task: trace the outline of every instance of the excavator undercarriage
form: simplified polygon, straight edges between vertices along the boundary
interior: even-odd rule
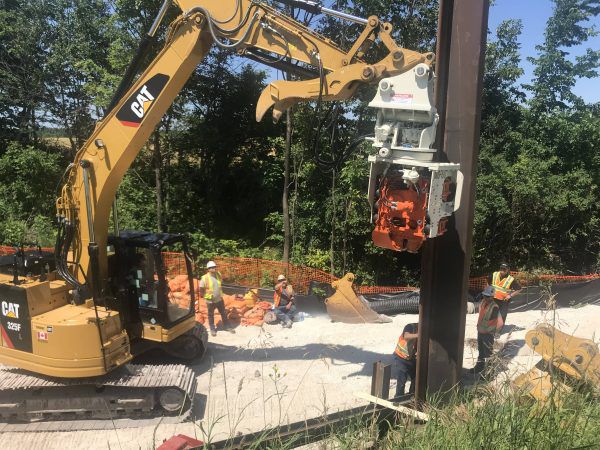
[[[132,418],[162,415],[175,415],[189,410],[196,392],[196,373],[184,365],[140,365],[128,364],[102,377],[80,378],[73,379],[39,376],[33,375],[23,370],[5,367],[0,368],[0,418],[10,421],[64,420],[85,419],[114,419],[122,417]]]

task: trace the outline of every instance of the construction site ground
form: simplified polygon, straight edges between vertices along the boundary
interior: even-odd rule
[[[0,424],[0,440],[3,449],[152,449],[174,434],[182,434],[215,441],[239,434],[257,431],[281,424],[294,422],[364,404],[353,395],[356,391],[370,392],[372,364],[378,360],[389,361],[399,334],[406,323],[417,322],[417,315],[397,315],[391,323],[355,325],[331,322],[327,315],[306,318],[289,329],[274,324],[261,327],[238,327],[235,334],[220,331],[216,337],[210,337],[206,358],[192,368],[198,373],[198,390],[192,415],[182,422],[171,417],[140,420],[121,419],[114,421],[77,421],[66,423]],[[499,341],[500,370],[497,383],[527,370],[541,359],[526,346],[524,339],[526,331],[541,322],[553,323],[564,332],[597,341],[596,331],[600,329],[600,306],[589,305],[579,308],[509,313],[507,324]],[[465,368],[474,366],[477,353],[475,325],[477,314],[467,315],[464,361]],[[159,363],[167,360],[162,354],[146,356],[143,362]],[[391,393],[396,389],[392,382]]]

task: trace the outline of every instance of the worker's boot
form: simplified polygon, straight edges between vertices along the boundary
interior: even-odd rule
[[[213,337],[217,335],[217,331],[215,330],[211,330],[210,332]]]

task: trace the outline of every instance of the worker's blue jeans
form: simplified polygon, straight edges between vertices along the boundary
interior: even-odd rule
[[[405,385],[409,378],[411,382],[409,390],[409,393],[414,393],[415,388],[416,366],[416,359],[408,360],[401,358],[394,354],[394,370],[396,371],[397,377],[396,397],[405,394]]]
[[[286,324],[292,321],[293,317],[296,315],[297,311],[296,307],[292,304],[288,310],[285,306],[280,306],[273,309],[277,317],[282,323]]]

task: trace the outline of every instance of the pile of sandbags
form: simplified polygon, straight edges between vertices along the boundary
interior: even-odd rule
[[[261,301],[256,303],[254,307],[245,313],[241,321],[241,324],[247,326],[253,325],[258,326],[262,326],[264,322],[264,318],[265,312],[271,309],[272,305],[268,302]]]
[[[271,309],[272,305],[268,302],[262,302],[258,301],[258,293],[256,289],[252,289],[244,296],[223,294],[223,299],[227,318],[231,324],[253,325],[260,326],[263,324],[263,319],[265,311]],[[189,307],[190,301],[190,288],[188,279],[186,275],[179,275],[169,280],[169,297],[170,301],[185,309]],[[195,296],[197,300],[196,311],[196,321],[203,324],[208,328],[208,310],[206,301],[200,299],[198,287],[199,280],[194,279]],[[215,326],[219,326],[222,322],[221,314],[215,309],[214,316]]]

